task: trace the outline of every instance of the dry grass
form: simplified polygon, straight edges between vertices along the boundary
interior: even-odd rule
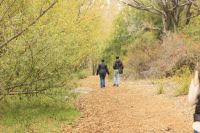
[[[164,87],[162,83],[160,83],[157,89],[157,93],[158,95],[163,94],[164,94]]]

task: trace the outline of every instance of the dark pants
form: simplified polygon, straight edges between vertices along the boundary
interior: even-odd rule
[[[194,130],[194,133],[200,133],[198,132]]]
[[[105,87],[105,79],[106,75],[104,74],[100,74],[100,87],[103,88]]]

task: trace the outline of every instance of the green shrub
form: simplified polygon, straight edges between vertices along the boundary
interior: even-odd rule
[[[88,75],[87,71],[86,70],[82,70],[84,71],[80,71],[77,75],[79,80],[80,79],[83,79],[87,77]]]
[[[72,77],[77,80],[86,78],[90,75],[89,74],[88,70],[82,70],[77,72],[73,74],[72,73]]]
[[[157,93],[158,95],[163,94],[164,94],[164,87],[162,83],[160,83],[157,89]]]
[[[178,69],[176,72],[176,76],[173,77],[174,81],[176,82],[178,86],[177,85],[177,90],[174,92],[176,93],[175,96],[179,96],[186,95],[188,94],[188,90],[190,83],[191,79],[191,75],[192,75],[189,67],[187,66],[182,67],[179,71]]]
[[[188,93],[189,84],[186,82],[184,83],[178,88],[176,92],[176,96],[178,96],[187,95]]]

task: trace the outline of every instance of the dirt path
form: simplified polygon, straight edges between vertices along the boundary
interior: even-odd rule
[[[70,129],[66,128],[65,132],[80,133],[166,133],[188,133],[192,132],[191,128],[192,120],[192,110],[187,106],[185,97],[177,98],[168,97],[164,95],[157,95],[153,86],[144,82],[125,82],[118,88],[113,88],[111,82],[107,83],[107,87],[104,89],[98,89],[98,77],[90,77],[81,81],[82,86],[89,87],[95,90],[87,94],[82,95],[79,101],[79,107],[82,113],[80,120],[74,125]]]

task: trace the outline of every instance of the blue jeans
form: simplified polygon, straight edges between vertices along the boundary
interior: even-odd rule
[[[115,83],[113,84],[118,86],[120,83],[120,74],[118,69],[116,70],[114,70],[114,80],[113,78],[114,82]]]
[[[105,77],[107,76],[103,75],[100,74],[100,87],[103,88],[105,87]]]
[[[200,133],[198,132],[194,130],[194,133]]]

